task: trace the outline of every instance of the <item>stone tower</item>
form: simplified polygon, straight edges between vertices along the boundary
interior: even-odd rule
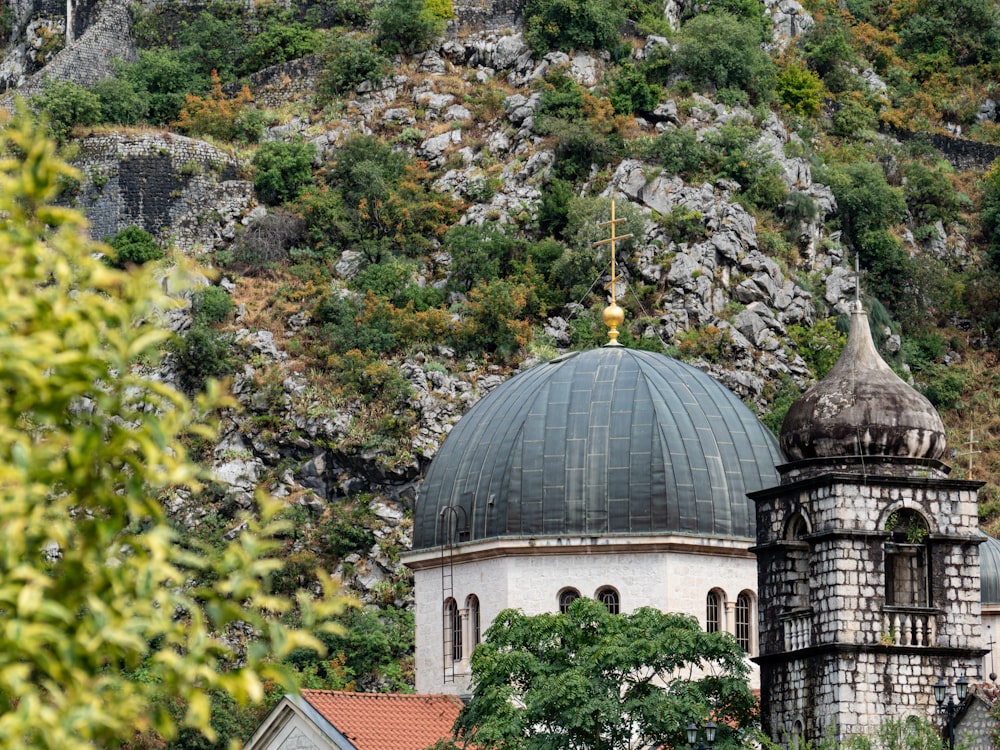
[[[931,686],[940,677],[951,683],[962,676],[975,683],[981,668],[980,582],[977,490],[981,483],[948,479],[949,467],[940,461],[946,449],[943,423],[931,403],[897,377],[876,352],[861,304],[856,303],[846,348],[830,373],[791,406],[779,438],[787,463],[779,467],[780,486],[750,494],[756,504],[760,650],[762,724],[767,734],[780,743],[871,733],[888,717],[933,716],[936,706]]]

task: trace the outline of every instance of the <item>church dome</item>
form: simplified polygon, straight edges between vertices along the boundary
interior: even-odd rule
[[[455,426],[432,461],[415,508],[413,550],[431,548],[444,542],[518,537],[632,535],[672,533],[731,538],[755,537],[755,510],[746,493],[778,484],[775,466],[782,461],[775,437],[733,393],[699,370],[662,355],[613,346],[563,356],[514,376],[482,399]]]
[[[981,602],[985,604],[1000,605],[1000,540],[981,532],[985,538],[984,542],[979,546],[980,558],[981,588]]]
[[[852,314],[848,341],[837,362],[824,379],[808,390],[790,407],[782,426],[780,436],[781,448],[789,460],[859,456],[887,456],[920,459],[939,459],[946,452],[945,429],[939,414],[927,399],[900,379],[879,355],[872,340],[867,317],[858,303]]]

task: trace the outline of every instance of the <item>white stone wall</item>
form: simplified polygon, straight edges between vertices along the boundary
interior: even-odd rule
[[[562,548],[552,539],[547,547],[512,551],[502,556],[487,556],[480,548],[478,560],[455,554],[452,567],[452,595],[461,609],[471,594],[479,598],[482,633],[502,609],[519,608],[529,615],[557,611],[559,593],[568,586],[591,598],[606,585],[618,590],[622,613],[646,606],[695,616],[704,627],[707,595],[714,588],[725,594],[724,629],[733,632],[735,601],[741,592],[750,591],[756,600],[756,565],[746,542],[719,549],[717,553],[699,553],[629,544],[630,549],[602,550],[599,542]],[[444,682],[443,585],[439,560],[432,559],[415,567],[416,625],[416,689],[422,693],[469,693],[469,637],[464,638],[465,660],[455,666],[455,681]],[[751,613],[751,642],[756,645],[756,612]],[[752,687],[760,685],[757,668],[752,665]],[[691,540],[691,546],[698,549],[698,540]]]

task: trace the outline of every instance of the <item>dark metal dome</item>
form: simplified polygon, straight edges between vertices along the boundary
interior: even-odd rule
[[[979,546],[981,574],[981,603],[986,604],[1000,604],[1000,540],[984,533],[985,541]]]
[[[431,464],[415,508],[413,549],[434,547],[446,541],[478,540],[502,537],[670,533],[755,538],[754,506],[745,493],[779,484],[775,466],[782,461],[775,437],[733,393],[699,370],[662,355],[610,346],[558,358],[511,378],[476,404],[452,430]]]

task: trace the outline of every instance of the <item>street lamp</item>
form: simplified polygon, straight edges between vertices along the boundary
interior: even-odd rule
[[[686,736],[689,747],[693,750],[709,750],[715,743],[717,726],[711,719],[705,726],[705,743],[698,743],[698,726],[692,723],[686,728]]]
[[[969,683],[964,676],[955,681],[955,695],[946,695],[949,687],[940,677],[932,687],[937,706],[937,712],[947,716],[947,733],[949,745],[949,750],[955,750],[955,737],[954,718],[959,707],[964,703],[967,696]]]

